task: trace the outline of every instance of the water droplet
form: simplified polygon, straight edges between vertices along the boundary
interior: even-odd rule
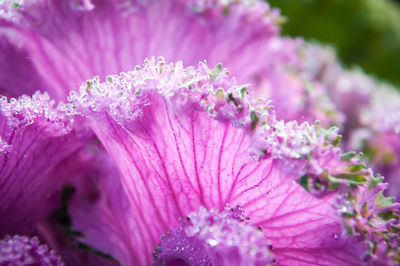
[[[207,239],[207,243],[211,246],[216,246],[218,243],[218,241],[214,239]]]

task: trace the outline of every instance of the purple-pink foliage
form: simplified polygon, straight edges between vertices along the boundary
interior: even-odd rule
[[[281,36],[279,26],[284,20],[277,11],[261,0],[146,0],[40,0],[24,1],[4,0],[0,5],[0,117],[0,239],[0,264],[13,265],[63,265],[62,259],[68,265],[329,265],[395,265],[400,262],[399,204],[385,194],[400,197],[398,160],[400,153],[399,129],[400,97],[394,89],[367,76],[360,71],[344,69],[329,48]],[[37,235],[61,256],[56,255],[32,235]],[[365,157],[357,152],[344,152],[352,149],[365,152]]]
[[[209,211],[202,207],[197,213],[190,213],[183,219],[181,219],[179,228],[162,236],[162,242],[155,251],[153,255],[157,265],[175,265],[182,261],[190,265],[264,265],[271,264],[274,260],[270,250],[272,246],[267,244],[264,236],[260,229],[247,225],[248,218],[244,216],[243,211],[238,205],[232,208],[227,206],[222,213],[215,209]]]

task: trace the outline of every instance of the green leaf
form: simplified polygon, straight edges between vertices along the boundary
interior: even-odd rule
[[[376,177],[372,176],[369,181],[370,181],[369,186],[370,190],[371,189],[375,187],[379,184],[382,183],[382,182],[384,178],[380,176],[378,177]]]
[[[341,160],[344,161],[349,161],[357,154],[354,152],[348,152],[346,153],[341,155]]]
[[[392,206],[392,205],[394,201],[394,197],[386,197],[384,196],[382,191],[375,196],[375,202],[377,206],[377,207],[384,208]]]
[[[342,136],[340,135],[336,137],[332,142],[332,143],[336,148],[340,142],[342,138]]]
[[[257,125],[257,124],[259,120],[259,118],[254,110],[250,112],[251,122],[251,130],[254,130]]]
[[[386,212],[382,212],[378,214],[380,218],[381,218],[385,221],[388,221],[392,219],[398,220],[399,218],[398,214],[397,216],[393,211],[388,211]]]
[[[298,181],[301,186],[307,191],[309,191],[309,177],[308,175],[304,175],[300,177],[299,181]]]
[[[355,213],[349,212],[343,212],[342,215],[342,217],[349,218],[354,218],[356,216]]]
[[[365,183],[368,180],[365,177],[365,176],[357,174],[339,174],[341,175],[337,175],[336,178],[348,180],[351,185],[356,185]]]
[[[220,64],[218,64],[212,69],[208,71],[209,76],[211,80],[212,81],[213,81],[221,74],[222,70],[222,64],[218,63]]]
[[[359,163],[361,164],[353,165],[351,166],[350,171],[353,172],[358,172],[366,168],[366,167],[363,163]]]

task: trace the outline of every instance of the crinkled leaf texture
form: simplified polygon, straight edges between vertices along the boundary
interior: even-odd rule
[[[277,158],[267,155],[257,159],[249,152],[257,141],[257,120],[245,101],[240,100],[233,87],[243,92],[218,66],[211,70],[201,64],[197,70],[193,68],[183,69],[181,65],[167,65],[161,60],[156,64],[152,61],[146,61],[144,68],[108,78],[104,84],[95,79],[82,86],[80,95],[73,94],[72,110],[86,119],[118,166],[124,191],[129,201],[129,210],[134,214],[129,221],[135,230],[129,234],[134,253],[142,264],[151,264],[151,252],[160,241],[160,235],[178,226],[178,218],[186,216],[189,212],[198,210],[201,206],[223,210],[226,204],[241,205],[250,218],[253,225],[261,227],[267,240],[271,242],[277,265],[359,265],[361,246],[354,240],[343,235],[339,216],[335,208],[336,194],[329,194],[316,198],[303,189],[296,181],[299,177],[291,165],[291,161]]]
[[[324,85],[331,99],[340,111],[346,114],[346,120],[340,125],[344,140],[342,144],[346,149],[362,151],[366,156],[368,162],[378,174],[381,174],[390,185],[385,193],[400,199],[399,159],[400,143],[399,133],[400,125],[400,95],[397,89],[388,84],[367,75],[358,69],[347,70],[341,66],[337,57],[332,48],[315,44],[306,44],[304,48],[304,65],[307,73],[315,80]],[[353,104],[355,98],[358,104]]]
[[[309,194],[295,182],[299,177],[298,165],[307,165],[305,158],[298,164],[257,149],[260,135],[255,133],[261,122],[258,113],[248,109],[229,89],[232,84],[217,79],[221,69],[206,71],[207,80],[202,76],[180,76],[162,69],[150,67],[126,83],[117,84],[125,77],[111,77],[106,85],[99,86],[95,80],[88,83],[84,96],[89,96],[89,100],[72,104],[72,110],[92,127],[119,168],[120,176],[109,171],[115,166],[96,166],[92,163],[108,162],[79,153],[83,145],[64,119],[45,115],[21,116],[21,106],[1,118],[0,167],[0,232],[30,232],[36,224],[54,209],[56,193],[67,180],[79,188],[70,208],[74,228],[84,233],[83,242],[116,257],[124,264],[151,263],[150,253],[160,241],[160,234],[178,226],[178,218],[204,207],[222,209],[228,204],[241,204],[255,226],[261,226],[266,238],[272,243],[278,264],[288,265],[299,264],[358,264],[362,247],[357,241],[342,235],[341,223],[335,208],[336,194],[326,193],[317,198]],[[88,77],[98,75],[103,78],[108,74],[127,70],[147,56],[161,54],[169,60],[182,59],[189,65],[206,58],[211,64],[223,61],[241,81],[252,81],[272,95],[277,105],[286,100],[287,94],[278,89],[272,92],[267,89],[291,87],[290,105],[295,105],[303,114],[310,112],[310,118],[316,117],[315,109],[303,110],[303,78],[280,73],[287,62],[295,62],[297,58],[297,42],[277,37],[279,16],[262,1],[206,1],[202,3],[181,1],[51,1],[37,0],[6,8],[11,1],[3,2],[0,23],[0,46],[4,53],[0,60],[0,92],[14,96],[45,88],[56,100],[62,99]],[[259,154],[255,159],[249,151],[256,149]],[[22,98],[17,104],[24,105],[28,98]],[[28,112],[36,115],[35,105]],[[288,117],[297,118],[296,110]],[[4,106],[9,106],[2,100],[2,114]],[[93,172],[103,177],[95,178]],[[44,107],[39,113],[46,114]],[[160,70],[160,76],[153,75]]]
[[[220,0],[211,1],[155,0],[148,1],[122,0],[79,1],[73,0],[60,1],[52,0],[26,1],[16,6],[8,0],[0,6],[4,17],[0,21],[0,44],[6,53],[0,59],[0,90],[2,94],[16,97],[23,93],[31,94],[38,89],[47,91],[52,97],[63,101],[71,90],[75,90],[87,79],[97,75],[104,79],[108,75],[130,70],[146,58],[152,56],[162,56],[170,61],[182,60],[189,65],[194,65],[205,59],[212,65],[223,62],[237,78],[241,82],[254,84],[253,90],[255,95],[270,98],[279,112],[278,116],[284,119],[313,122],[317,118],[326,126],[342,122],[343,118],[330,101],[324,88],[308,77],[308,73],[302,73],[299,49],[303,41],[279,36],[279,25],[282,21],[279,11],[270,7],[265,1],[255,0],[224,1]]]
[[[84,131],[70,129],[71,123],[62,111],[54,107],[54,102],[50,101],[47,95],[37,93],[32,98],[25,96],[8,101],[5,97],[0,100],[0,212],[0,235],[19,233],[31,233],[37,224],[54,210],[58,203],[57,193],[68,179],[60,178],[55,169],[70,155],[82,147],[90,134]]]
[[[206,59],[213,64],[223,62],[231,67],[232,71],[249,81],[258,73],[271,68],[278,57],[286,62],[296,59],[295,49],[297,44],[285,43],[278,37],[279,29],[277,23],[280,19],[278,10],[271,9],[267,3],[259,1],[226,1],[205,2],[176,0],[160,1],[112,0],[84,1],[84,5],[74,0],[61,1],[53,0],[24,1],[18,6],[7,0],[0,7],[2,18],[0,18],[0,44],[7,52],[0,59],[0,88],[3,94],[18,96],[22,93],[31,94],[38,89],[45,90],[53,97],[61,99],[87,79],[96,75],[103,78],[107,75],[130,70],[133,66],[142,62],[146,56],[163,56],[169,60],[183,60],[189,64],[196,64],[200,61]],[[15,68],[21,69],[16,73]],[[281,49],[284,45],[287,49]]]

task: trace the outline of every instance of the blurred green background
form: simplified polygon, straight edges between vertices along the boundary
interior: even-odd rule
[[[374,73],[378,77],[400,87],[400,1],[388,0],[267,0],[271,5],[280,8],[282,14],[288,18],[288,22],[283,25],[283,34],[293,36],[302,36],[309,40],[315,40],[335,46],[341,60],[345,65],[350,66],[355,64],[361,66],[367,73]]]

